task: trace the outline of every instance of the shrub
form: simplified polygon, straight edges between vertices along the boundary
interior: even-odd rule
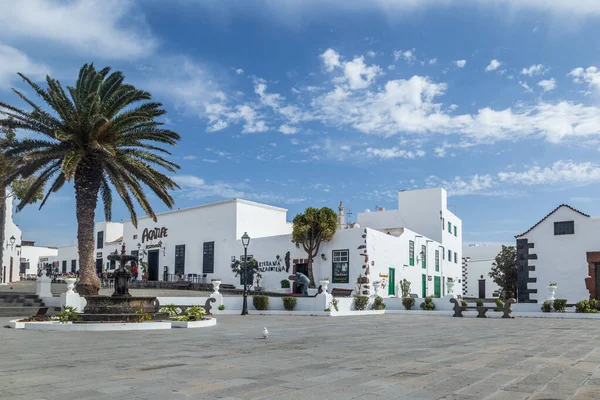
[[[477,300],[476,301],[476,306],[478,306],[479,307],[484,305],[484,304],[483,300],[479,299]]]
[[[337,312],[338,310],[339,312],[338,305],[338,300],[336,298],[332,298],[331,303],[331,304]]]
[[[381,296],[377,296],[374,300],[372,307],[373,310],[384,310],[386,306]]]
[[[354,304],[355,310],[361,311],[366,309],[368,304],[369,297],[368,296],[360,295],[355,295],[354,298]]]
[[[139,315],[138,320],[138,322],[151,322],[154,320],[152,315],[151,315],[143,310],[144,309],[138,309],[140,310],[136,310],[136,314]]]
[[[296,297],[288,296],[284,297],[282,297],[283,304],[285,309],[288,311],[292,311],[294,310],[297,303],[297,301]]]
[[[211,282],[221,281],[221,278],[213,278],[212,277]]]
[[[466,307],[468,306],[468,302],[466,300],[462,299],[459,301],[461,302],[461,306]]]
[[[551,312],[552,308],[552,302],[550,301],[544,301],[544,303],[542,305],[541,310],[544,312]]]
[[[499,298],[495,300],[496,308],[495,307],[494,311],[502,311],[504,307],[504,301],[501,299]]]
[[[410,310],[413,306],[415,302],[415,299],[410,297],[404,297],[402,300],[402,304],[406,310]]]
[[[576,304],[576,312],[579,313],[596,313],[598,309],[591,307],[591,304],[597,306],[597,301],[593,300],[593,301],[583,300],[577,303]]]
[[[58,318],[61,323],[72,322],[78,322],[82,321],[82,320],[78,313],[76,312],[74,307],[70,306],[63,306],[62,311],[58,314],[57,315]]]
[[[567,299],[555,299],[553,303],[553,307],[556,312],[565,312],[565,308],[567,303]]]
[[[593,299],[589,300],[590,309],[598,311],[598,301],[596,299]]]
[[[181,309],[177,307],[173,304],[170,304],[163,306],[160,310],[161,313],[168,313],[170,318],[174,318],[179,316],[181,312]]]
[[[420,308],[424,310],[433,310],[435,309],[435,305],[431,297],[426,297],[422,303],[420,304]]]
[[[218,310],[222,311],[225,310],[225,306],[226,305],[222,304],[218,306]]]
[[[256,310],[267,310],[268,308],[269,299],[267,296],[261,295],[255,295],[257,296],[253,296],[253,305]]]
[[[405,279],[403,279],[400,283],[400,287],[402,294],[403,299],[409,295],[411,282]]]
[[[289,280],[285,279],[283,280],[281,280],[281,288],[284,289],[290,288],[290,284]]]

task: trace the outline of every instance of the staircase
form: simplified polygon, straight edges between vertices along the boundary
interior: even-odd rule
[[[37,295],[28,293],[0,293],[0,317],[28,317],[36,315],[37,312],[40,307],[44,307],[44,303]]]

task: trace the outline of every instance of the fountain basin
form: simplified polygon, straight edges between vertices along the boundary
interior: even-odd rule
[[[87,303],[81,316],[84,321],[137,321],[142,316],[138,312],[151,315],[155,320],[168,319],[168,314],[164,313],[159,313],[160,304],[156,297],[142,297],[116,296],[86,296],[85,298]]]

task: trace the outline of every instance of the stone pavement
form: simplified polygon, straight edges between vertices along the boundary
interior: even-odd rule
[[[399,315],[348,317],[219,316],[217,327],[201,329],[174,329],[170,331],[74,333],[21,331],[0,328],[0,399],[22,400],[143,399],[361,399],[465,399],[600,399],[600,326],[597,320],[523,319],[508,320]],[[259,339],[265,325],[272,335],[266,340]],[[3,326],[9,319],[0,319]]]

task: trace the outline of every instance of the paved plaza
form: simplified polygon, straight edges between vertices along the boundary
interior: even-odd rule
[[[346,317],[219,316],[217,327],[201,329],[175,329],[167,331],[62,333],[0,329],[0,398],[13,400],[126,399],[362,399],[600,399],[600,350],[597,346],[600,336],[599,322],[592,320],[525,319],[509,320],[396,315],[377,316]],[[272,334],[266,341],[260,338],[264,325]]]

